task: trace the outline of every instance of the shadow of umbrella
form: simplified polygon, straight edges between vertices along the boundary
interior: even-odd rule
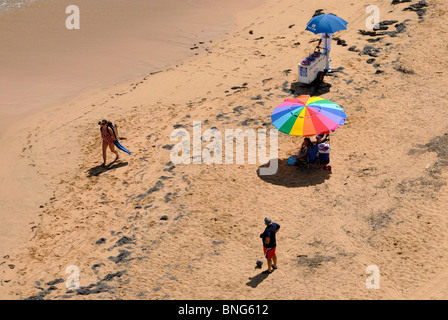
[[[325,182],[329,178],[331,174],[327,171],[320,169],[316,169],[312,168],[309,174],[306,170],[301,170],[296,166],[290,166],[286,163],[288,159],[278,159],[278,169],[276,173],[272,175],[260,175],[258,170],[262,167],[268,167],[269,163],[266,164],[259,167],[257,171],[259,178],[266,182],[271,184],[284,186],[290,188],[294,188],[312,186],[321,184]]]
[[[263,281],[269,276],[269,274],[259,273],[259,274],[253,277],[249,278],[250,281],[245,284],[250,287],[255,288]]]
[[[101,174],[111,170],[123,167],[128,165],[128,162],[121,162],[117,163],[112,163],[107,166],[101,166],[103,165],[96,166],[92,168],[87,171],[88,173],[87,177],[98,176]]]

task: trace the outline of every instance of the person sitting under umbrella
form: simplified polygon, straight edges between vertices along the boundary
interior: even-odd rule
[[[322,143],[327,142],[330,140],[329,136],[330,134],[328,133],[326,134],[322,134],[316,135],[316,142],[314,143],[318,144]]]
[[[329,145],[325,143],[322,143],[318,144],[318,154],[320,162],[321,167],[323,170],[327,170],[331,172],[330,173],[332,172],[332,167],[329,165],[330,161],[330,152],[331,148],[330,145]]]
[[[313,144],[310,138],[306,137],[303,142],[300,149],[300,150],[293,156],[299,160],[297,161],[306,162],[307,160],[308,150]]]

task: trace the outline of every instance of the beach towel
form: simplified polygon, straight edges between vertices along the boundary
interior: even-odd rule
[[[330,145],[326,143],[322,143],[318,144],[318,147],[319,153],[329,153],[331,149]]]

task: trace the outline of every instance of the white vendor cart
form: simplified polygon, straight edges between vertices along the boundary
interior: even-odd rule
[[[301,62],[298,65],[299,78],[299,82],[307,84],[311,83],[317,79],[317,81],[322,82],[324,77],[326,73],[325,66],[326,68],[326,54],[320,51],[316,51],[310,55]]]

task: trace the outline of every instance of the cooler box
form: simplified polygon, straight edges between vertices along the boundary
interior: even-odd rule
[[[319,145],[318,143],[318,154],[321,164],[328,164],[329,162],[330,152],[331,148],[329,144],[324,143],[320,143]]]
[[[324,71],[326,64],[326,54],[320,52],[316,52],[311,54],[301,62],[298,64],[299,74],[299,82],[309,84],[314,81],[317,77],[319,71]]]

